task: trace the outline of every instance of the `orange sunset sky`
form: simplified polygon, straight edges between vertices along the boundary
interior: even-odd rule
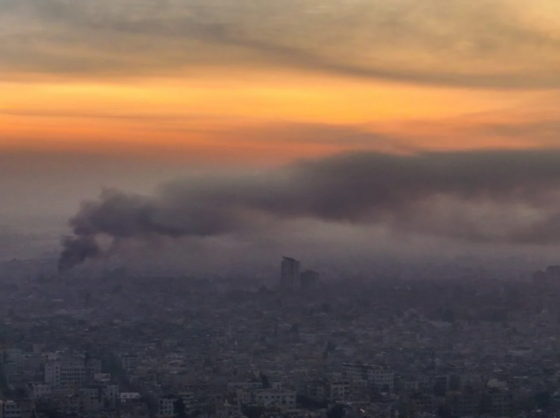
[[[0,220],[73,213],[81,200],[96,194],[103,187],[118,187],[145,192],[163,181],[196,169],[256,169],[353,150],[373,150],[392,153],[450,150],[557,148],[560,144],[560,2],[551,0],[241,0],[0,0]]]
[[[370,149],[392,152],[484,148],[521,148],[555,147],[559,144],[560,64],[560,5],[554,0],[320,0],[82,0],[0,0],[0,153],[47,153],[136,155],[143,158],[234,165],[271,164],[347,150]]]

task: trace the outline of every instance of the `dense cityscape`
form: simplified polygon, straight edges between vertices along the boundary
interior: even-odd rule
[[[560,418],[560,0],[0,0],[0,418]]]
[[[524,279],[506,280],[482,278],[480,271],[463,267],[430,279],[392,273],[372,279],[324,279],[319,272],[303,269],[298,260],[284,256],[274,282],[254,278],[132,277],[123,269],[108,269],[94,280],[78,272],[64,277],[53,273],[51,261],[11,261],[1,265],[2,414],[3,418],[102,417],[217,417],[221,418],[314,417],[553,417],[560,409],[560,304],[560,267],[550,267]]]

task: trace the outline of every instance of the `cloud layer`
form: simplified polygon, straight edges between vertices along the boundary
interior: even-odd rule
[[[85,202],[79,212],[70,222],[74,235],[64,238],[60,266],[62,271],[91,258],[97,258],[106,254],[99,241],[107,236],[115,242],[138,241],[155,242],[162,238],[203,237],[241,235],[276,227],[283,222],[309,219],[338,224],[380,225],[402,234],[425,234],[473,242],[499,242],[513,244],[560,244],[560,152],[495,151],[491,152],[427,153],[406,156],[377,153],[356,153],[300,162],[280,169],[244,176],[201,176],[163,185],[153,196],[134,195],[114,190],[106,190],[99,199]]]
[[[560,88],[560,20],[550,0],[539,0],[530,4],[524,0],[427,0],[423,1],[409,0],[239,0],[233,1],[211,0],[85,0],[0,0],[0,71],[5,77],[15,74],[81,75],[90,77],[160,75],[211,67],[295,68],[354,77],[375,78],[436,84],[506,88]]]

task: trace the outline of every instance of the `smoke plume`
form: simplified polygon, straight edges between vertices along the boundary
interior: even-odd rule
[[[240,234],[263,230],[270,225],[292,220],[311,219],[329,222],[362,225],[381,224],[398,233],[428,234],[474,242],[499,242],[517,244],[560,244],[560,151],[485,151],[452,153],[425,153],[405,156],[367,152],[340,155],[316,160],[304,161],[278,169],[251,175],[196,178],[162,185],[153,196],[132,195],[116,190],[105,190],[97,200],[87,201],[70,221],[73,235],[64,239],[59,265],[63,271],[87,260],[104,256],[99,240],[106,237],[121,241],[132,240],[148,242],[162,238],[201,237]]]

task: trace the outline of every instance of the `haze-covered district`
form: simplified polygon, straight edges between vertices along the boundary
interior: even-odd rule
[[[151,194],[109,189],[83,202],[68,222],[42,222],[3,229],[0,274],[1,416],[6,418],[57,417],[257,418],[476,417],[556,417],[560,412],[560,275],[558,244],[558,155],[553,153],[488,152],[471,154],[425,154],[413,157],[360,153],[304,162],[259,174],[203,177],[164,184]]]

